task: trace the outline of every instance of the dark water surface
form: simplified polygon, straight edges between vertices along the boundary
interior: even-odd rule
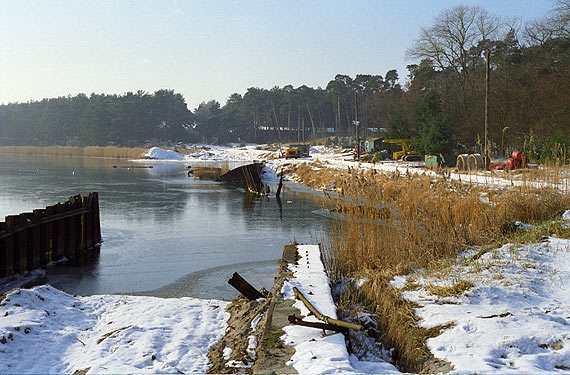
[[[50,284],[65,291],[77,294],[132,293],[171,297],[185,296],[230,299],[238,294],[227,282],[233,272],[237,272],[257,287],[271,288],[277,260],[281,257],[283,246],[292,242],[319,242],[328,219],[311,213],[321,207],[322,203],[315,195],[284,189],[280,206],[274,197],[252,197],[240,186],[188,178],[183,163],[158,162],[139,164],[123,160],[96,158],[0,154],[0,218],[65,201],[69,196],[94,191],[99,192],[103,243],[99,255],[88,264],[80,266],[68,264],[49,268],[47,277]],[[141,168],[112,168],[116,166],[153,165],[153,169]]]

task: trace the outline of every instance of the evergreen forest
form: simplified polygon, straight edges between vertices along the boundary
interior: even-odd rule
[[[488,126],[492,149],[496,152],[508,145],[514,147],[530,147],[537,156],[546,157],[570,151],[570,0],[555,0],[556,8],[549,17],[524,24],[499,18],[480,7],[460,5],[442,12],[429,26],[423,28],[408,50],[408,56],[416,62],[407,66],[407,72],[388,71],[383,75],[375,74],[335,75],[325,87],[291,86],[264,88],[252,87],[243,93],[234,93],[223,104],[213,100],[203,102],[191,111],[181,94],[164,88],[153,93],[141,91],[116,95],[96,94],[61,97],[23,103],[8,103],[0,106],[0,145],[112,145],[135,146],[149,143],[190,142],[222,143],[308,142],[327,137],[354,137],[358,128],[360,137],[419,138],[421,153],[443,153],[480,147],[484,133],[487,50],[489,54]]]

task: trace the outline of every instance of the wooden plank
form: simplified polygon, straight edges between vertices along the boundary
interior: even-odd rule
[[[67,234],[66,236],[65,218],[61,218],[53,222],[55,227],[54,232],[56,251],[56,255],[57,259],[61,259],[61,258],[65,257],[66,241]],[[65,213],[65,206],[61,204],[55,205],[55,210],[58,215]]]
[[[31,242],[31,247],[28,252],[30,261],[28,265],[28,269],[35,269],[41,267],[41,231],[40,224],[41,214],[41,210],[34,210],[30,218],[32,225],[29,231],[30,238]]]
[[[54,237],[54,221],[45,222],[44,226],[45,230],[43,234],[43,245],[45,257],[46,264],[52,261],[58,260],[57,254],[54,250],[56,245]],[[45,214],[47,218],[55,214],[55,210],[53,206],[51,206],[46,208],[46,212]]]
[[[77,236],[76,234],[78,229],[77,226],[77,220],[73,215],[65,219],[66,231],[66,241],[65,254],[66,258],[70,259],[74,257],[76,248],[77,240]],[[71,201],[72,197],[71,197],[69,202],[66,203],[66,209],[70,211],[75,209],[74,205]]]
[[[0,269],[0,277],[11,276],[14,272],[14,235],[12,235],[0,240],[0,260],[1,264]],[[15,220],[16,216],[8,216],[5,223],[6,229],[10,229],[11,227],[16,225]]]
[[[92,195],[89,193],[87,197],[85,198],[85,202],[84,206],[89,210],[84,216],[85,224],[84,222],[85,228],[85,232],[84,245],[87,250],[93,245],[93,219],[92,221],[93,215],[91,209],[93,201]]]
[[[94,240],[96,243],[101,241],[102,239],[101,235],[100,220],[100,211],[99,206],[98,193],[94,191],[93,196],[93,205],[91,209],[93,213],[94,223]]]
[[[12,275],[14,273],[13,262],[13,237],[8,237],[0,240],[0,277],[4,277]]]
[[[15,273],[22,273],[26,271],[28,262],[28,256],[27,251],[29,246],[28,235],[27,214],[20,214],[18,217],[18,226],[26,226],[24,230],[20,231],[18,238],[19,238],[18,245],[16,249],[16,253],[17,261],[15,265]]]

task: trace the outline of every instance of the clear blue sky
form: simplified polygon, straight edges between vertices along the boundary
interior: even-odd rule
[[[545,17],[555,5],[552,0],[470,0],[461,2],[450,0],[278,0],[204,1],[162,0],[88,0],[77,1],[39,0],[0,0],[0,103],[23,102],[50,97],[92,93],[123,94],[128,91],[144,90],[150,92],[163,88],[172,89],[183,94],[191,110],[196,108],[200,102],[215,99],[224,104],[231,93],[243,93],[251,86],[267,88],[292,84],[324,87],[337,74],[384,74],[391,69],[397,69],[402,83],[407,75],[406,65],[415,62],[406,58],[406,51],[419,34],[419,28],[429,26],[440,12],[459,4],[478,5],[501,17],[527,20]]]

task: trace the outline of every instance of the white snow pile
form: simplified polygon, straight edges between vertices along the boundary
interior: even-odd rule
[[[446,330],[440,335],[427,341],[428,347],[436,357],[450,362],[454,367],[454,373],[465,374],[502,373],[506,374],[553,373],[569,373],[570,367],[570,240],[550,237],[546,242],[516,246],[509,244],[484,254],[478,259],[463,258],[443,281],[437,278],[419,277],[419,281],[409,280],[420,284],[423,288],[403,292],[404,297],[421,305],[416,311],[416,315],[421,318],[421,326],[428,328],[453,323],[453,327]],[[474,286],[460,297],[439,297],[429,293],[425,287],[431,285],[451,285],[453,277],[473,282]],[[401,289],[406,283],[406,277],[397,277],[392,284]]]
[[[190,298],[164,299],[151,297],[110,295],[75,297],[49,286],[45,285],[27,290],[23,289],[10,292],[0,305],[0,373],[73,373],[78,370],[87,370],[92,373],[205,373],[209,367],[207,355],[209,348],[223,337],[229,316],[225,309],[228,302]]]
[[[293,367],[301,374],[315,374],[398,373],[397,369],[392,365],[379,359],[377,361],[371,360],[364,362],[359,361],[354,355],[349,355],[346,348],[344,337],[341,333],[323,335],[323,331],[308,327],[289,325],[284,328],[285,334],[280,338],[284,343],[295,348],[295,353],[287,364]],[[300,258],[297,265],[290,265],[294,278],[285,281],[282,292],[286,299],[294,299],[293,287],[297,287],[321,314],[337,319],[336,309],[331,294],[328,278],[321,260],[321,253],[318,245],[298,245],[298,251]],[[301,301],[297,301],[294,306],[300,310],[304,321],[320,322],[313,316],[309,316],[309,311]]]
[[[161,160],[184,160],[184,155],[175,151],[171,150],[167,150],[157,147],[153,147],[142,156],[150,159]]]
[[[253,145],[245,146],[234,146],[234,147],[206,145],[195,145],[184,154],[171,150],[166,150],[159,147],[153,147],[142,156],[147,159],[170,161],[180,161],[184,162],[189,161],[248,161],[272,159],[278,157],[278,152],[274,151],[268,151],[265,147]]]

